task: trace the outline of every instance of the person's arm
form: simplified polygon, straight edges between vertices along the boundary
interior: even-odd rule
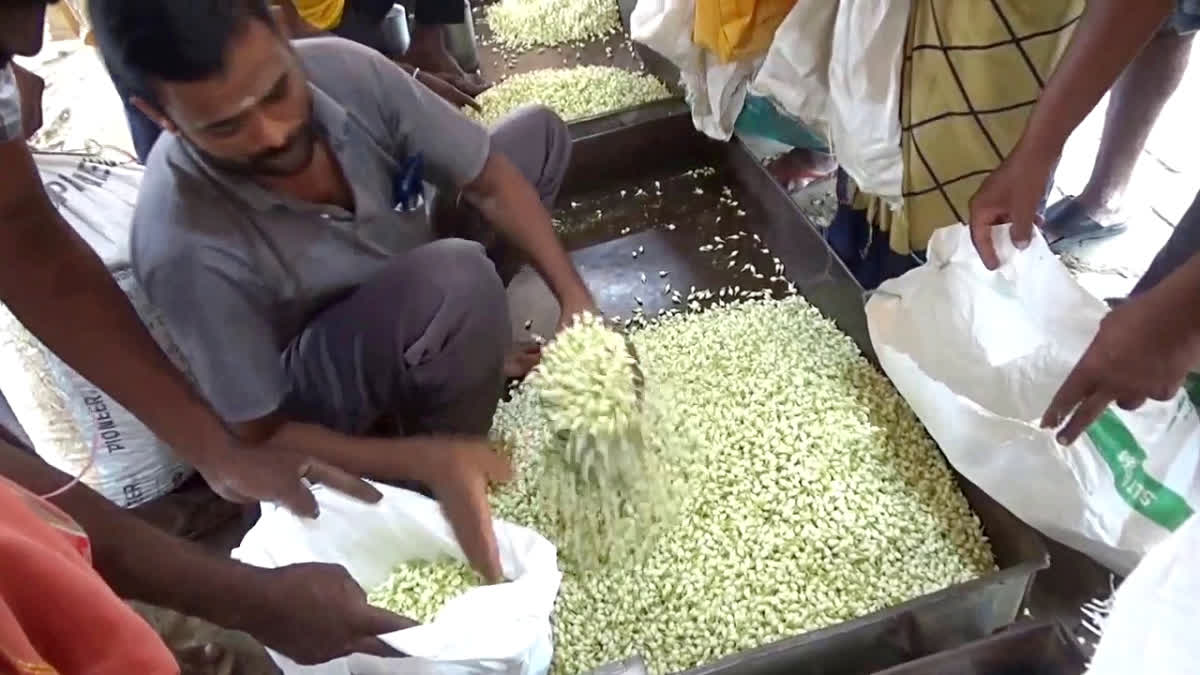
[[[990,227],[1011,221],[1013,240],[1021,249],[1031,241],[1036,211],[1054,166],[1069,136],[1101,99],[1175,8],[1176,0],[1089,0],[1066,51],[1043,90],[1020,139],[1008,157],[985,181],[970,203],[970,226],[973,241],[987,267],[994,270],[999,264],[991,238]]]
[[[464,197],[479,210],[485,219],[526,254],[557,298],[562,309],[562,321],[569,321],[571,317],[583,311],[595,311],[594,300],[554,231],[551,217],[532,186],[521,172],[503,154],[491,152],[478,176],[463,189]]]
[[[378,493],[368,485],[320,462],[288,453],[266,452],[238,443],[159,348],[98,257],[54,209],[44,191],[30,152],[22,141],[0,142],[0,162],[5,178],[0,181],[0,298],[29,331],[75,370],[119,401],[162,439],[190,461],[221,494],[229,499],[279,502],[300,515],[316,516],[316,502],[300,478],[324,481],[361,499],[378,500]]]
[[[557,297],[566,319],[582,310],[594,311],[594,301],[554,231],[550,215],[534,188],[519,170],[500,153],[490,152],[489,131],[428,93],[401,69],[377,54],[365,54],[365,64],[373,69],[375,77],[370,85],[390,95],[378,99],[383,124],[392,131],[395,151],[423,155],[428,180],[444,189],[462,191],[463,197],[480,211],[486,220],[527,255]]]
[[[1189,371],[1200,365],[1200,314],[1197,310],[1197,301],[1200,297],[1200,252],[1156,286],[1118,306],[1102,320],[1097,335],[1051,401],[1042,419],[1043,427],[1060,429],[1058,437],[1062,444],[1071,444],[1113,401],[1125,409],[1134,410],[1148,399],[1168,400],[1175,395]]]
[[[485,439],[447,439],[430,437],[390,439],[356,437],[289,418],[284,407],[291,384],[280,358],[280,344],[285,341],[270,319],[277,299],[271,286],[261,283],[252,261],[240,260],[235,252],[191,243],[159,259],[149,255],[135,256],[135,270],[149,299],[159,309],[175,341],[190,364],[199,388],[239,438],[268,452],[311,457],[352,474],[387,481],[418,481],[428,486],[439,500],[469,560],[489,582],[500,579],[501,570],[486,489],[490,481],[508,479],[510,466],[487,446]],[[216,205],[202,217],[218,220],[234,216]],[[139,220],[134,226],[136,249],[142,224]]]
[[[95,569],[118,595],[199,617],[226,628],[244,630],[267,645],[304,664],[318,663],[357,651],[396,655],[374,636],[410,627],[414,622],[367,604],[362,590],[339,565],[298,565],[271,570],[258,568],[206,552],[198,546],[162,532],[83,485],[76,485],[51,500],[73,518],[89,536]],[[69,482],[70,478],[28,453],[0,441],[0,474],[36,494],[49,494]]]
[[[485,580],[492,583],[502,580],[502,570],[487,492],[490,483],[509,481],[512,477],[512,466],[493,450],[485,439],[432,436],[393,438],[352,437],[320,426],[293,421],[278,413],[235,426],[236,432],[250,438],[261,439],[266,446],[321,459],[352,474],[366,476],[389,482],[414,481],[427,486],[438,501],[466,557]]]

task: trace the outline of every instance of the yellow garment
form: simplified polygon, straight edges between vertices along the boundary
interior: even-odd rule
[[[319,30],[329,30],[339,26],[344,10],[345,0],[291,0],[300,16],[309,24]]]
[[[878,198],[861,192],[855,195],[852,208],[867,211],[867,220],[888,234],[890,249],[901,254],[924,250],[934,230],[969,220],[968,202],[988,174],[1006,157],[1018,141],[1036,100],[1067,45],[1086,0],[1043,1],[1038,0],[913,0],[906,43],[901,98],[903,173],[903,205],[892,211]]]
[[[714,52],[722,63],[756,57],[766,52],[772,41],[776,30],[798,0],[696,0],[694,19],[693,43]],[[833,0],[805,0],[825,2]]]

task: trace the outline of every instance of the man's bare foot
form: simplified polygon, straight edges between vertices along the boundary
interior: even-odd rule
[[[506,379],[523,379],[541,360],[541,347],[535,342],[518,342],[504,359],[503,372]]]
[[[1101,226],[1105,227],[1126,222],[1128,217],[1119,198],[1111,198],[1107,199],[1093,196],[1085,190],[1073,199],[1082,214],[1091,219]]]
[[[790,192],[801,189],[810,183],[826,176],[833,172],[837,167],[836,160],[830,155],[808,149],[794,149],[768,163],[767,168],[769,172],[781,186]]]

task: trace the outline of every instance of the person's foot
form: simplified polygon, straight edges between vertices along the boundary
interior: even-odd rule
[[[1120,200],[1094,198],[1086,190],[1074,198],[1075,203],[1079,206],[1081,212],[1103,227],[1126,223],[1127,215],[1123,208]]]
[[[535,342],[517,342],[504,360],[503,373],[507,380],[522,380],[541,360],[541,346]]]
[[[1046,208],[1042,229],[1053,252],[1059,253],[1071,247],[1091,241],[1111,237],[1124,232],[1127,228],[1126,217],[1119,207],[1083,197],[1068,196]]]
[[[833,172],[837,168],[836,160],[830,155],[808,149],[798,148],[790,151],[768,163],[767,168],[769,172],[781,186],[790,192],[801,189],[816,180],[823,178]]]

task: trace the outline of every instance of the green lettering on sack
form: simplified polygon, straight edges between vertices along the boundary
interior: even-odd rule
[[[1118,493],[1136,512],[1172,532],[1192,515],[1193,510],[1182,497],[1145,472],[1144,465],[1146,453],[1122,422],[1111,410],[1106,410],[1087,430],[1087,434],[1114,475],[1114,484]]]

